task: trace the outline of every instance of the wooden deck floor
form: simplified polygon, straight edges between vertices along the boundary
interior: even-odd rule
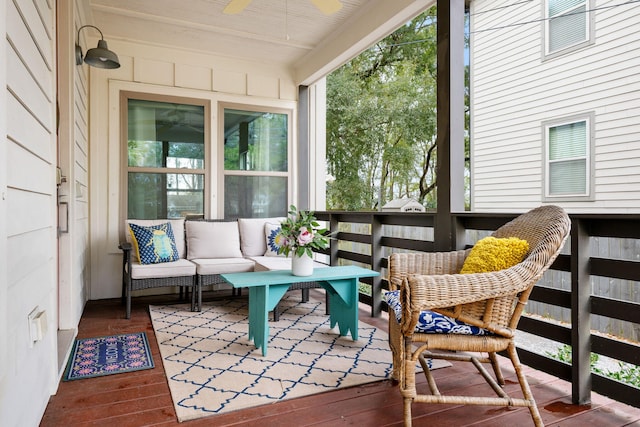
[[[156,368],[136,372],[61,383],[56,395],[51,397],[40,426],[76,426],[81,425],[104,426],[240,426],[249,425],[272,426],[402,426],[402,401],[397,387],[390,380],[321,394],[182,423],[178,424],[154,333],[147,309],[149,303],[175,302],[175,297],[140,297],[134,301],[130,320],[124,319],[124,311],[118,300],[92,301],[87,304],[79,328],[78,338],[144,331],[148,334]],[[594,394],[592,404],[585,406],[570,405],[570,383],[528,368],[527,374],[544,422],[549,426],[594,426],[603,427],[640,426],[640,410]],[[489,407],[413,404],[414,426],[527,426],[532,424],[528,410]],[[470,364],[456,363],[452,367],[433,371],[442,392],[485,387],[483,380]],[[361,311],[360,319],[386,330],[386,319],[371,319],[366,311]],[[504,365],[508,388],[516,387],[513,371]],[[319,291],[314,291],[312,297],[323,299]],[[424,379],[421,384],[426,387]]]

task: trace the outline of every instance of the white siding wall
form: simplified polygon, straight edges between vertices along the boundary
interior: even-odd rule
[[[68,209],[59,211],[61,227],[66,224],[67,231],[59,233],[58,242],[58,363],[58,370],[61,375],[77,329],[88,294],[89,273],[88,212],[88,73],[86,69],[75,65],[74,47],[78,28],[88,21],[82,2],[59,2],[57,11],[58,57],[58,101],[59,110],[58,147],[58,165],[64,178],[58,188],[58,202]]]
[[[110,49],[117,53],[121,63],[121,68],[113,70],[90,69],[90,163],[89,170],[90,180],[91,284],[90,299],[114,298],[121,295],[122,252],[117,248],[122,233],[121,204],[126,198],[121,189],[123,145],[119,135],[120,104],[120,91],[128,91],[205,99],[211,102],[211,147],[207,166],[212,172],[208,181],[211,197],[206,203],[205,211],[213,218],[220,217],[218,192],[220,175],[218,171],[218,102],[227,102],[292,109],[294,113],[292,120],[296,124],[297,90],[289,70],[276,68],[263,64],[237,61],[227,58],[214,57],[191,52],[181,52],[154,46],[147,46],[114,40],[105,35]],[[295,170],[290,170],[291,175],[295,177]],[[293,147],[297,142],[293,136]]]
[[[508,8],[503,0],[472,1],[471,15],[472,183],[472,211],[524,211],[541,203],[543,192],[543,140],[541,122],[588,112],[595,112],[595,196],[593,201],[554,201],[572,212],[599,212],[610,210],[621,212],[640,212],[640,82],[638,71],[640,67],[640,8],[633,4],[610,8],[605,7],[621,2],[595,1],[595,44],[546,61],[542,59],[543,43],[543,7],[541,1],[518,3]]]
[[[4,125],[0,125],[3,145],[0,168],[7,181],[2,183],[2,212],[0,234],[2,249],[0,256],[7,259],[2,270],[1,294],[3,319],[0,340],[3,350],[0,366],[0,423],[4,426],[30,426],[38,424],[57,381],[56,368],[56,263],[56,205],[55,168],[56,160],[55,115],[55,2],[44,0],[7,0],[2,2],[2,24],[6,29],[6,35],[3,39],[2,65],[6,72],[6,85],[2,85],[1,111]],[[47,312],[48,330],[41,342],[30,343],[27,316],[36,307]]]
[[[8,143],[6,122],[7,98],[8,93],[6,89],[7,77],[6,79],[7,70],[5,66],[0,66],[0,396],[5,395],[11,386],[7,379],[7,371],[9,350],[8,345],[8,304],[7,298],[8,292],[7,251],[7,233],[7,181],[5,172],[7,167],[7,147]],[[6,13],[0,17],[0,35],[6,35]],[[6,58],[7,43],[4,38],[0,43],[0,58]],[[7,10],[6,0],[0,0],[0,11]],[[0,406],[0,419],[5,409]]]

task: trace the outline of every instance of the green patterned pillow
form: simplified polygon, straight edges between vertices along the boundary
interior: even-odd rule
[[[150,226],[141,226],[130,222],[129,227],[135,251],[141,264],[151,264],[175,261],[179,259],[179,254],[176,245],[171,225],[170,223],[166,223]]]

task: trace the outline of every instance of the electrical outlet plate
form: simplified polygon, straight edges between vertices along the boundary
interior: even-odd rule
[[[30,344],[32,347],[35,342],[42,340],[47,331],[47,319],[46,312],[36,307],[29,313],[28,317],[29,327]]]

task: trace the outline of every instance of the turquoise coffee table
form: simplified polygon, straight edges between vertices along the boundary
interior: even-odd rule
[[[339,266],[314,269],[314,273],[310,276],[295,276],[288,270],[277,270],[261,272],[253,272],[221,274],[221,277],[235,288],[249,287],[249,339],[254,341],[256,348],[262,348],[263,357],[267,355],[267,345],[269,334],[268,313],[273,310],[284,295],[292,283],[309,282],[317,282],[325,289],[329,297],[329,308],[330,324],[332,328],[337,324],[339,328],[340,336],[346,336],[350,330],[353,341],[358,340],[358,283],[360,278],[378,276],[379,272],[355,266]]]

